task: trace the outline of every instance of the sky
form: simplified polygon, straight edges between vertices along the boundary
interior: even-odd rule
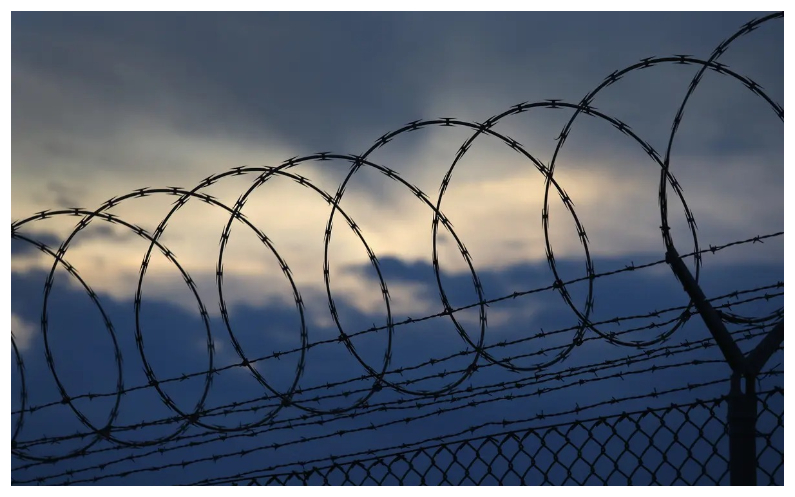
[[[485,371],[462,375],[453,392],[533,378],[534,350],[556,346],[568,355],[542,371],[554,372],[639,353],[634,347],[612,345],[588,328],[585,346],[568,349],[575,332],[495,349],[491,360],[471,353],[479,339],[487,346],[577,324],[585,312],[593,323],[687,304],[687,298],[666,264],[567,286],[571,305],[554,289],[489,305],[485,329],[478,307],[398,329],[353,337],[356,358],[336,336],[444,311],[443,301],[453,308],[565,281],[665,259],[658,197],[660,168],[644,149],[643,142],[665,157],[673,121],[700,64],[675,62],[709,59],[715,47],[761,13],[702,13],[13,13],[11,40],[11,222],[52,210],[19,226],[17,232],[56,251],[84,215],[139,188],[150,187],[104,211],[70,239],[65,258],[81,279],[58,267],[48,285],[54,257],[19,238],[11,241],[12,332],[24,365],[27,406],[58,402],[60,398],[145,385],[150,377],[175,378],[324,340],[331,343],[216,375],[208,389],[205,376],[114,396],[55,405],[10,420],[16,442],[83,432],[90,426],[136,424],[204,408],[352,379],[372,371],[391,370],[469,351],[450,360],[449,368],[491,364]],[[686,212],[693,212],[699,249],[784,232],[783,131],[783,21],[775,18],[732,43],[719,60],[732,74],[708,70],[690,98],[671,148],[670,165],[688,209],[668,186],[668,222],[679,254],[696,250]],[[296,460],[384,447],[402,440],[415,441],[506,416],[504,402],[457,410],[435,419],[302,444],[286,451],[100,480],[106,484],[189,483]],[[738,307],[739,314],[763,316],[783,307],[784,240],[782,235],[705,254],[698,280],[708,298],[763,286],[775,296]],[[726,364],[715,364],[696,374],[694,365],[590,389],[582,386],[514,403],[512,411],[565,411],[582,404],[729,375]],[[326,433],[326,427],[310,425],[249,440],[235,439],[140,460],[114,463],[114,471],[161,464]],[[252,422],[282,422],[307,412],[289,404],[269,413],[237,413],[212,422],[217,427],[156,425],[119,435],[128,442],[186,436]],[[22,481],[99,464],[143,450],[102,441],[90,447],[115,449],[28,468],[23,457],[12,456],[12,478]],[[632,71],[594,96],[590,104],[602,116],[580,115],[555,153],[574,106],[613,73],[648,57],[672,57],[648,68]],[[35,445],[25,449],[40,457],[68,454],[85,446],[72,440],[55,446]],[[669,343],[708,338],[703,325],[692,320],[672,334]],[[456,156],[480,125],[520,104],[523,112],[505,117]],[[367,398],[371,402],[429,398],[385,387]],[[377,412],[336,423],[348,429],[406,414]],[[12,410],[19,410],[22,385],[12,348]],[[545,175],[555,155],[545,235]],[[323,410],[352,405],[355,401],[344,395],[322,403]],[[443,378],[417,381],[425,389],[440,389],[456,381]],[[631,333],[628,340],[653,341],[660,329]],[[664,403],[692,401],[694,392],[673,392]],[[512,371],[490,362],[523,354]],[[196,187],[195,195],[169,216],[175,201]],[[349,178],[352,156],[369,160]],[[432,228],[436,203],[448,223]],[[726,384],[703,391],[703,398],[725,394]],[[719,357],[714,347],[692,355],[702,360]],[[284,164],[285,168],[255,184],[262,172]],[[333,211],[329,203],[344,183],[344,195]],[[73,478],[90,478],[108,471],[93,468]],[[232,217],[240,198],[246,224]],[[628,125],[639,141],[615,128],[615,122]],[[388,136],[413,121],[418,129]],[[224,270],[220,297],[217,279],[219,259]],[[444,370],[432,363],[415,374]],[[307,391],[294,398],[312,406]],[[43,308],[47,316],[47,340],[41,325]],[[239,174],[211,176],[240,167]],[[556,277],[546,253],[554,253]]]

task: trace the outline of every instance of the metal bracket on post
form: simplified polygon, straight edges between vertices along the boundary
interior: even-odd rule
[[[719,314],[711,305],[676,250],[672,245],[666,255],[666,260],[690,297],[733,372],[731,379],[731,388],[728,400],[728,421],[730,485],[757,485],[756,422],[757,416],[756,377],[764,365],[784,340],[783,317],[747,357],[743,354],[727,330]]]

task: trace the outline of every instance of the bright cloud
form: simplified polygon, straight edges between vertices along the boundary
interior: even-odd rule
[[[17,314],[11,313],[11,330],[18,348],[22,351],[29,349],[35,339],[36,329],[33,325],[23,320]]]

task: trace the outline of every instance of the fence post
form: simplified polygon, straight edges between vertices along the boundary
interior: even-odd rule
[[[711,305],[696,281],[674,247],[670,246],[666,255],[667,262],[696,307],[703,321],[718,345],[732,370],[731,387],[728,399],[729,468],[730,474],[730,485],[748,486],[757,484],[756,426],[757,412],[757,402],[755,384],[756,375],[764,364],[783,341],[783,318],[747,357],[743,354],[727,330],[720,316]]]
[[[756,422],[757,418],[757,401],[754,376],[744,376],[735,372],[731,379],[731,388],[728,400],[729,467],[730,473],[730,485],[735,486],[757,486]],[[744,381],[746,389],[741,388]]]

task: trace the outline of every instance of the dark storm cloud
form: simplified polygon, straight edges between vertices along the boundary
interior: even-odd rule
[[[321,147],[340,142],[342,131],[352,126],[368,126],[384,115],[407,111],[407,116],[422,113],[417,104],[406,100],[419,89],[404,75],[412,70],[405,59],[419,48],[418,42],[403,42],[393,22],[382,16],[309,15],[296,17],[282,14],[228,15],[177,14],[155,15],[95,15],[40,16],[14,30],[14,61],[20,65],[40,68],[52,73],[78,77],[107,100],[121,95],[119,102],[134,105],[152,103],[160,90],[167,89],[193,101],[208,101],[220,113],[197,121],[185,120],[179,125],[191,127],[225,127],[257,137],[260,124]],[[138,77],[125,78],[125,70],[151,73],[146,85],[138,88]]]
[[[754,16],[748,13],[544,13],[310,14],[286,13],[228,14],[148,13],[15,14],[12,35],[12,81],[15,182],[32,182],[33,171],[60,162],[69,162],[73,178],[89,177],[100,191],[102,181],[93,175],[100,169],[127,176],[139,165],[169,172],[173,162],[196,163],[186,150],[172,145],[174,157],[144,155],[153,136],[176,136],[213,144],[214,150],[241,151],[239,157],[213,160],[215,170],[239,165],[265,163],[322,150],[359,154],[384,133],[412,120],[446,115],[479,122],[520,102],[559,98],[575,103],[613,71],[653,55],[691,54],[706,60],[716,45]],[[699,165],[702,171],[723,167],[717,159],[737,160],[739,156],[764,156],[755,166],[759,188],[772,188],[780,179],[781,124],[765,103],[732,79],[708,73],[689,105],[673,149],[672,169],[691,196],[703,194],[690,178],[690,156],[710,158]],[[674,114],[697,67],[667,64],[632,74],[598,95],[594,103],[598,109],[629,124],[635,132],[664,155]],[[655,168],[639,146],[619,134],[610,124],[581,116],[558,160],[562,171],[607,166],[613,171],[643,170],[653,175]],[[783,103],[783,31],[777,19],[733,44],[720,61],[760,83],[775,101]],[[567,111],[539,110],[506,119],[496,128],[525,144],[542,162],[549,162]],[[407,163],[417,145],[401,135],[371,158],[397,169],[409,180],[422,174],[424,156]],[[358,175],[369,197],[394,201],[377,175]],[[421,132],[428,141],[450,136],[438,128]],[[195,182],[210,173],[206,166],[195,172]],[[446,161],[453,160],[458,143],[450,146]],[[144,184],[158,184],[154,171]],[[64,177],[63,184],[80,180]]]
[[[428,116],[428,106],[444,92],[482,98],[499,106],[486,111],[495,114],[520,101],[559,97],[575,102],[612,71],[649,56],[688,53],[707,58],[713,47],[751,17],[747,13],[621,14],[490,13],[486,14],[292,14],[284,13],[232,14],[76,14],[15,14],[12,46],[15,68],[34,68],[55,76],[77,77],[91,98],[132,106],[157,106],[159,93],[176,94],[191,102],[205,102],[206,108],[179,108],[179,126],[230,130],[256,137],[261,126],[303,144],[308,152],[320,149],[341,150],[363,138],[362,148],[382,133],[407,121]],[[737,46],[725,57],[743,66],[754,65],[754,55]],[[753,74],[779,90],[780,74]],[[450,108],[447,112],[468,119],[486,119],[487,115],[469,115],[466,109]],[[632,84],[621,88],[619,99],[632,105]],[[782,43],[764,57],[780,61]],[[758,37],[781,36],[768,27]],[[683,91],[688,81],[687,77],[680,80]],[[17,112],[15,119],[27,120]]]

